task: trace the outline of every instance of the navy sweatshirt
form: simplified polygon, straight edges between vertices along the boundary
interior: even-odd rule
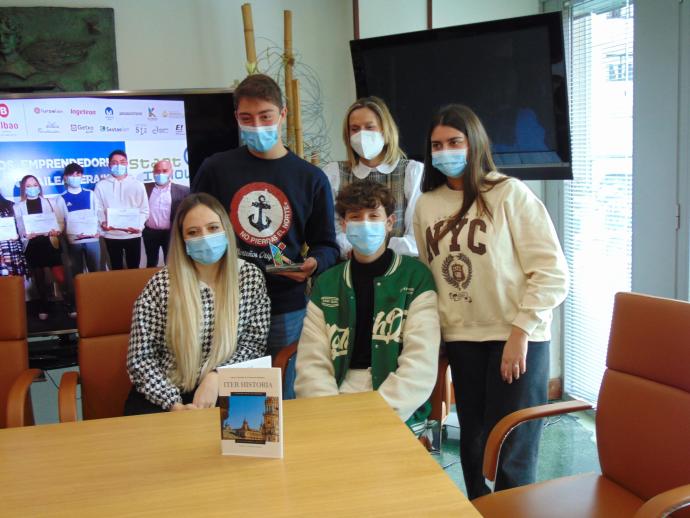
[[[335,239],[333,200],[328,180],[321,170],[289,151],[284,157],[272,160],[256,158],[243,146],[236,149],[214,154],[203,162],[192,182],[192,192],[206,192],[216,197],[228,211],[237,239],[239,256],[263,268],[273,262],[269,243],[278,246],[284,255],[294,262],[302,262],[301,251],[304,244],[308,246],[308,256],[317,259],[318,268],[314,275],[326,270],[336,262],[339,252]],[[306,306],[305,283],[299,283],[282,276],[269,274],[265,277],[274,315],[302,309]]]

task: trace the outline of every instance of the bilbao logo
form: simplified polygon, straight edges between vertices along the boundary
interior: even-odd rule
[[[0,103],[0,117],[5,118],[9,116],[10,112],[8,105],[4,103]]]

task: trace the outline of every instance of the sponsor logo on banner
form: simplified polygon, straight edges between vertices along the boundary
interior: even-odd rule
[[[155,126],[152,130],[152,134],[157,135],[164,135],[169,133],[169,128]]]
[[[135,133],[138,135],[146,135],[148,131],[148,129],[146,125],[136,125],[135,129]]]
[[[102,133],[128,133],[130,128],[126,127],[114,127],[105,125],[101,125],[98,130]]]
[[[93,116],[97,115],[95,110],[87,109],[79,109],[74,108],[70,109],[70,115],[77,116]]]
[[[19,123],[8,120],[0,120],[0,131],[3,136],[17,136],[16,130],[20,129]],[[4,103],[0,103],[0,118],[5,119],[10,116],[10,109],[8,105]]]
[[[118,114],[120,116],[143,116],[143,112],[139,111],[119,111]]]
[[[177,135],[184,135],[185,133],[184,128],[184,124],[177,124],[175,127],[175,131]]]
[[[62,114],[64,113],[62,109],[56,108],[46,108],[35,106],[33,112],[38,115],[41,114]]]
[[[148,111],[147,119],[152,120],[158,119],[155,113],[155,107],[148,107],[147,111]]]
[[[49,122],[44,125],[46,126],[40,127],[37,129],[38,133],[45,134],[51,134],[60,133],[60,126],[57,122],[53,121],[49,121]]]
[[[184,118],[184,114],[183,112],[175,111],[170,111],[164,110],[161,115],[165,118]]]
[[[70,126],[70,130],[71,132],[80,133],[86,133],[86,134],[95,132],[94,131],[94,126],[90,125],[76,124],[71,124]]]
[[[114,117],[114,110],[110,107],[106,107],[105,110],[105,118],[108,120],[112,120]]]

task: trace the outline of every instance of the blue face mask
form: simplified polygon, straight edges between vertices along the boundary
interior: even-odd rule
[[[167,184],[169,180],[169,175],[167,174],[154,174],[154,180],[155,184],[159,186],[163,186]]]
[[[66,179],[68,187],[77,188],[81,187],[82,179],[82,177],[75,175],[71,175],[73,176],[67,176]]]
[[[36,186],[29,186],[25,188],[25,192],[28,198],[35,198],[39,196],[40,194],[40,187]]]
[[[452,178],[456,178],[462,175],[467,164],[467,149],[459,149],[455,150],[445,150],[432,153],[432,165],[446,176]]]
[[[127,174],[127,166],[122,164],[118,164],[111,166],[110,171],[111,169],[111,174],[115,177],[121,177]]]
[[[353,221],[346,224],[346,237],[356,251],[365,256],[373,255],[381,246],[385,241],[387,232],[384,221]]]
[[[242,141],[246,143],[248,147],[257,152],[264,153],[268,151],[278,142],[279,136],[279,125],[264,126],[249,126],[239,125],[241,137]]]
[[[228,241],[225,232],[217,232],[217,233],[185,240],[186,250],[187,254],[195,261],[201,264],[207,265],[217,263],[226,252],[228,247]]]

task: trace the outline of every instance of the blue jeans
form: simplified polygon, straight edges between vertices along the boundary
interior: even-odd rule
[[[101,258],[101,250],[99,241],[91,241],[89,242],[80,243],[78,242],[69,244],[68,249],[71,266],[71,271],[73,276],[84,272],[85,264],[89,272],[95,272],[100,270]]]
[[[283,348],[299,340],[301,333],[304,319],[307,308],[282,314],[271,315],[271,322],[268,340],[268,350],[273,358]],[[295,359],[294,357],[289,360],[286,371],[285,378],[285,385],[283,393],[283,399],[295,399],[294,385],[296,376],[295,367]]]

